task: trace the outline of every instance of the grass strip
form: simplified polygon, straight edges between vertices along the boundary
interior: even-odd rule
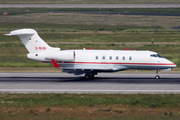
[[[165,30],[161,28],[163,27],[157,26],[145,26],[127,25],[107,25],[109,24],[105,25],[99,24],[100,25],[95,24],[97,25],[78,24],[66,24],[42,23],[26,23],[6,22],[0,22],[0,31],[10,31],[18,29],[26,28],[30,28],[34,29],[38,31],[45,32],[74,32],[91,31],[95,32],[102,31],[112,31],[112,32],[128,30],[130,32],[144,32],[142,31],[147,32],[179,32],[179,30],[173,29],[175,30],[167,29]]]
[[[177,120],[179,119],[180,94],[156,94],[152,95],[144,94],[89,94],[53,94],[55,93],[47,94],[20,94],[0,93],[0,115],[2,119],[41,119],[68,119],[72,120],[85,119],[101,119],[105,120],[112,119],[116,120],[120,119],[127,120],[151,120],[149,119],[158,120],[166,120],[170,119]]]
[[[16,94],[4,93],[0,93],[0,106],[3,107],[23,107],[42,106],[54,106],[73,105],[89,105],[93,106],[100,105],[104,105],[117,104],[133,106],[144,107],[155,107],[159,108],[166,107],[172,107],[170,108],[176,107],[180,107],[180,95],[178,94],[157,94],[153,95],[147,94],[53,94],[55,93],[48,94],[42,93],[44,94]],[[153,102],[156,105],[152,105]]]
[[[119,31],[96,31],[90,30],[91,31],[64,32],[49,30],[51,31],[39,31],[38,27],[37,29],[35,28],[42,39],[43,39],[47,42],[57,42],[55,43],[62,42],[70,43],[73,42],[79,42],[84,43],[86,44],[87,42],[92,43],[101,42],[102,44],[105,43],[112,43],[116,42],[122,44],[122,43],[127,44],[125,43],[130,42],[133,44],[138,42],[141,43],[146,42],[149,44],[153,43],[156,44],[157,42],[160,43],[174,43],[179,42],[180,35],[179,33],[180,31],[179,30],[169,31],[161,31],[156,30],[152,31],[150,29],[138,31],[137,29],[133,31],[134,30],[125,30],[121,32]],[[19,43],[20,41],[18,37],[16,36],[11,36],[11,37],[3,35],[10,32],[8,31],[7,31],[0,34],[0,42],[9,43],[17,42]],[[106,28],[103,28],[103,30],[106,30]],[[95,30],[95,28],[91,28],[93,29]],[[3,44],[0,45],[1,47]],[[40,29],[43,30],[45,29]]]

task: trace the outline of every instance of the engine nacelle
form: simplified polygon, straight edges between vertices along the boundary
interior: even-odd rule
[[[75,52],[73,51],[59,51],[55,52],[46,54],[45,59],[49,60],[54,59],[56,61],[74,61],[75,57]]]

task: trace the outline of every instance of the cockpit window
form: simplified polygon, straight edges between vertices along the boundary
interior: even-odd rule
[[[165,58],[161,56],[162,55],[156,54],[152,54],[149,56],[154,57]]]
[[[158,57],[154,54],[149,55],[152,57]]]
[[[161,56],[162,55],[156,54],[159,58],[165,58]]]

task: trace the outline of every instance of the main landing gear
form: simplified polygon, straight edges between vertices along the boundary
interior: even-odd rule
[[[85,79],[90,79],[94,78],[95,75],[97,75],[97,73],[91,72],[90,73],[86,73],[84,76]]]
[[[159,72],[160,74],[160,70],[158,68],[156,72],[157,76],[156,74],[155,79],[160,79]]]

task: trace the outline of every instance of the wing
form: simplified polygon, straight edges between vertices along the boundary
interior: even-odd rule
[[[122,66],[114,68],[83,68],[69,67],[60,67],[54,59],[52,59],[52,62],[55,68],[63,69],[62,70],[62,72],[65,72],[70,74],[79,75],[88,73],[93,71],[93,72],[97,73],[102,72],[113,72],[127,70],[128,68],[124,66]]]

